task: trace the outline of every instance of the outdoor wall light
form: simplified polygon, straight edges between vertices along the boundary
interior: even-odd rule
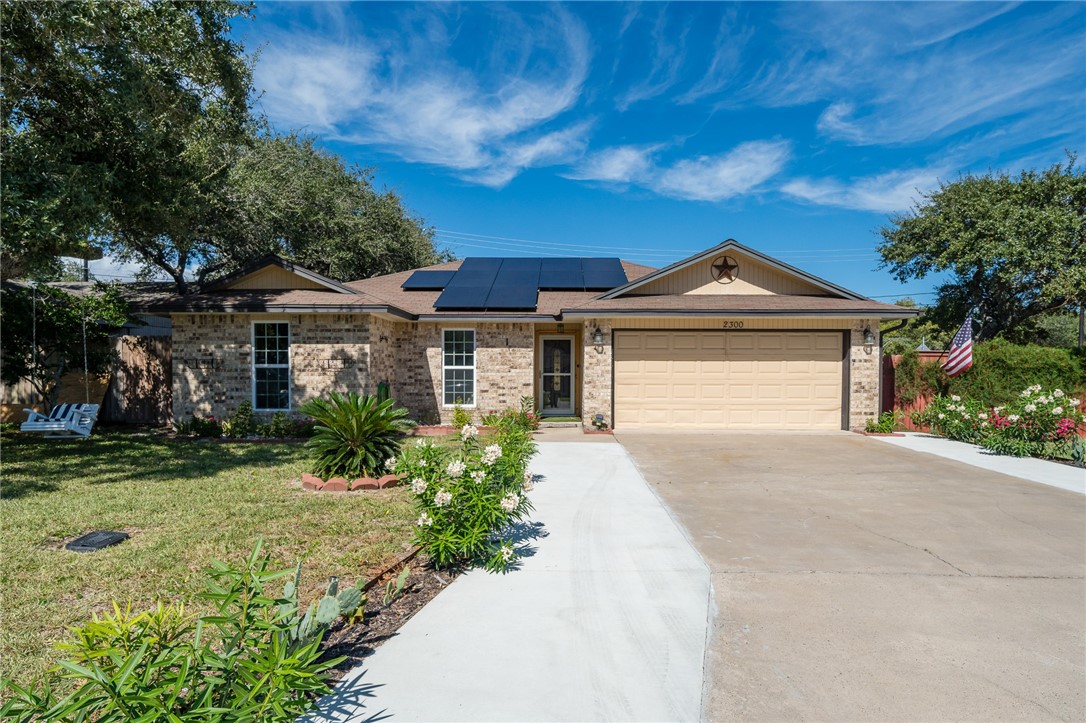
[[[875,343],[875,335],[869,326],[864,328],[863,335],[863,344],[866,352],[869,353],[871,352]]]
[[[598,325],[593,332],[592,338],[594,346],[603,346],[603,335],[602,331]]]

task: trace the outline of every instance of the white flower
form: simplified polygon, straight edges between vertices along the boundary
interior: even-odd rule
[[[1060,389],[1056,389],[1055,391],[1054,389],[1052,396],[1056,398],[1061,398],[1064,396],[1064,392]]]
[[[470,423],[463,426],[460,431],[462,438],[466,439],[475,438],[478,434],[478,428]]]
[[[1006,408],[1003,406],[997,406],[992,410],[996,413],[1000,413]]]
[[[938,419],[943,420],[941,419],[945,419],[945,414],[941,413],[938,414]]]
[[[454,460],[448,464],[446,470],[450,477],[455,478],[453,479],[460,477],[463,473],[465,469],[465,464],[460,460]]]
[[[1007,417],[1008,420],[1012,422],[1016,422],[1020,420],[1021,419],[1020,415],[1012,414]]]
[[[1041,384],[1037,384],[1030,387],[1030,390],[1034,392],[1040,392],[1042,388]]]
[[[968,420],[972,417],[968,414],[963,414],[962,417],[963,420]]]
[[[958,395],[952,395],[951,397],[952,401],[956,402],[960,402],[962,398]]]
[[[982,420],[986,420],[988,417],[987,413],[981,412],[977,414],[977,417]]]
[[[1031,390],[1029,389],[1025,389],[1027,390],[1023,390],[1020,394],[1020,397],[1027,397],[1031,396]]]
[[[478,470],[471,473],[470,476],[473,481],[478,484],[482,483],[485,480],[486,472],[482,470]]]
[[[1036,411],[1037,408],[1035,404],[1027,404],[1024,408],[1024,412],[1030,413]]]
[[[422,448],[429,446],[429,440],[421,438],[416,441],[416,447]]]
[[[986,427],[988,426],[988,422],[986,421],[982,421],[980,424],[981,427]]]
[[[534,482],[530,479],[526,479],[522,484],[522,491],[526,493],[532,491],[534,488]]]
[[[428,466],[428,461],[425,459],[421,459],[416,463],[420,467],[424,467]]]
[[[1054,398],[1045,396],[1038,397],[1039,402],[1047,404],[1052,402]]]
[[[512,548],[508,545],[502,545],[500,552],[501,556],[504,562],[508,563],[512,558],[514,553]]]
[[[414,478],[411,483],[411,488],[414,493],[420,495],[425,492],[427,486],[427,482],[421,478]]]
[[[1071,406],[1075,407],[1079,406],[1081,402],[1080,399],[1076,398],[1072,398],[1069,402]]]
[[[481,460],[484,465],[492,465],[496,460],[502,456],[502,449],[498,444],[486,446]]]
[[[519,496],[514,493],[509,493],[501,500],[500,505],[507,513],[513,512],[520,503],[521,499]]]
[[[394,470],[397,464],[397,457],[390,457],[385,461],[385,465],[386,469],[390,470]]]
[[[1051,411],[1053,415],[1058,415],[1062,414],[1064,410],[1062,406],[1058,406],[1054,407]]]
[[[452,495],[442,488],[435,496],[434,500],[435,506],[442,507],[448,505],[452,499]]]
[[[526,469],[523,474],[524,481],[533,481],[534,477],[533,473],[529,470]]]
[[[422,512],[416,522],[416,526],[429,526],[433,524],[433,519],[427,512]]]

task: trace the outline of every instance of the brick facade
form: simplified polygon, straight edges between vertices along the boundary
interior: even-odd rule
[[[174,418],[180,420],[194,414],[222,417],[230,414],[243,401],[252,401],[251,343],[253,321],[289,321],[291,340],[291,408],[295,410],[306,401],[333,391],[376,394],[378,382],[389,382],[392,396],[420,423],[449,423],[453,410],[442,403],[442,346],[444,329],[473,328],[476,332],[476,418],[487,412],[517,406],[523,396],[535,396],[535,325],[528,323],[465,323],[401,322],[364,314],[177,314],[173,316]],[[581,404],[577,411],[587,420],[599,413],[611,424],[612,366],[612,324],[606,319],[585,320],[581,328],[580,368]],[[880,373],[877,319],[857,321],[851,324],[848,369],[849,426],[859,427],[878,414]],[[869,326],[876,334],[876,343],[870,352],[863,346],[863,330]],[[593,334],[598,325],[604,341],[599,347],[593,343]]]

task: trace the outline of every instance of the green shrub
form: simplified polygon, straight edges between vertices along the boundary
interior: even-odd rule
[[[981,441],[982,446],[996,453],[1017,456],[1070,456],[1073,450],[1073,441],[1078,438],[1077,427],[1084,421],[1077,398],[1069,398],[1060,388],[1047,392],[1039,385],[1034,385],[1024,390],[1010,403],[991,409],[991,425],[986,436]]]
[[[473,419],[473,416],[470,410],[465,410],[459,403],[454,406],[452,417],[452,425],[458,429],[463,427],[472,423]]]
[[[497,429],[518,429],[531,432],[539,429],[540,419],[536,412],[533,397],[526,396],[521,398],[520,408],[512,408],[499,412],[493,411],[482,417],[482,421],[485,426]]]
[[[940,395],[932,399],[922,411],[914,412],[912,416],[913,422],[919,426],[928,426],[935,433],[956,441],[973,442],[979,441],[990,426],[988,410],[988,406],[975,400],[963,400],[958,394],[945,397]]]
[[[5,683],[9,699],[0,712],[0,717],[19,720],[104,721],[245,721],[292,721],[312,707],[314,696],[330,691],[325,674],[343,659],[322,659],[319,635],[298,646],[289,645],[290,623],[279,609],[290,601],[267,595],[268,584],[288,573],[268,571],[269,562],[258,544],[241,568],[216,561],[210,571],[209,591],[200,596],[214,603],[216,613],[198,618],[186,613],[182,602],[159,604],[155,610],[135,613],[114,603],[114,609],[73,630],[73,639],[59,647],[69,656],[58,664],[59,679],[78,684],[72,692],[60,697],[51,686],[34,690]]]
[[[508,537],[511,525],[525,516],[532,508],[526,493],[532,489],[533,479],[526,466],[537,449],[530,432],[522,429],[501,429],[499,433],[481,443],[476,427],[467,424],[460,432],[461,446],[456,449],[436,445],[421,439],[416,446],[405,449],[396,466],[396,471],[405,475],[415,496],[419,515],[416,525],[416,543],[423,546],[438,567],[481,565],[492,571],[503,571],[516,561],[517,555]]]
[[[238,438],[244,438],[249,436],[256,431],[256,427],[253,417],[253,408],[251,402],[245,401],[238,405],[233,414],[223,424],[223,436]]]
[[[406,411],[395,407],[392,399],[378,403],[377,398],[350,393],[343,395],[332,391],[327,399],[313,399],[299,410],[316,421],[313,437],[305,444],[311,453],[314,474],[324,477],[340,476],[350,478],[373,475],[383,468],[387,460],[394,459],[398,448],[399,437],[411,427]]]
[[[200,437],[221,437],[223,433],[222,423],[213,416],[202,418],[194,414],[189,419],[175,424],[175,431],[181,435],[190,435]]]
[[[313,420],[307,417],[301,418],[291,417],[287,413],[280,411],[275,413],[267,424],[258,424],[256,428],[257,434],[262,437],[279,439],[290,438],[303,438],[313,436],[315,424]]]
[[[885,411],[877,418],[868,419],[865,423],[865,431],[869,433],[890,434],[894,432],[903,417],[902,413],[898,411]]]

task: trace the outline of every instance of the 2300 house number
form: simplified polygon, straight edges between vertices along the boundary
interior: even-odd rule
[[[742,329],[744,326],[744,321],[723,321],[723,329]]]

